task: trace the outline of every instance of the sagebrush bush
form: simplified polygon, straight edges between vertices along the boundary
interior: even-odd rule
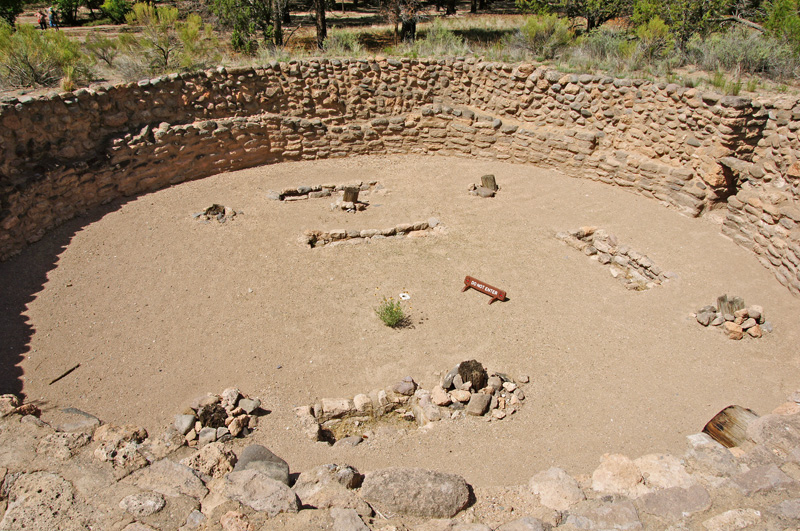
[[[573,43],[575,35],[568,20],[554,15],[534,15],[527,18],[520,31],[525,46],[542,59],[553,59],[571,44]]]
[[[695,38],[690,41],[687,50],[688,59],[707,71],[726,70],[738,77],[744,74],[757,74],[776,79],[790,78],[800,71],[800,61],[790,45],[771,36],[745,28],[736,27],[726,32],[713,34],[705,39]]]
[[[132,9],[131,4],[126,0],[105,0],[100,9],[104,14],[107,17],[117,24],[125,23],[125,18]]]
[[[64,32],[51,31],[43,32],[30,25],[21,25],[16,30],[4,22],[0,22],[0,84],[13,87],[55,86],[64,76],[68,68],[70,86],[88,83],[92,75],[87,56],[81,52],[79,43],[66,36]]]
[[[101,34],[95,32],[91,32],[87,35],[84,47],[90,57],[94,58],[95,60],[104,62],[109,67],[113,67],[114,60],[119,53],[119,44],[117,39],[113,39]]]
[[[339,57],[343,56],[354,57],[362,56],[363,51],[363,47],[359,41],[359,34],[351,30],[335,29],[330,29],[324,42],[324,50],[327,55]]]
[[[437,19],[424,30],[424,38],[418,39],[411,45],[407,49],[407,55],[418,57],[441,56],[454,56],[463,55],[471,53],[470,49],[463,39],[457,35],[441,21]]]

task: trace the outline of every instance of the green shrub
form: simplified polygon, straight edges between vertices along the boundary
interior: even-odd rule
[[[416,57],[445,56],[452,56],[463,55],[471,53],[469,47],[465,44],[464,40],[447,27],[441,20],[437,19],[429,26],[424,31],[424,38],[417,39],[407,50],[406,54]]]
[[[527,18],[525,23],[520,30],[524,45],[535,54],[543,59],[553,59],[572,43],[574,39],[574,33],[568,21],[555,15],[535,15]]]
[[[790,45],[796,53],[800,53],[800,5],[798,5],[798,0],[774,0],[766,4],[767,12],[767,18],[764,24],[765,28],[775,37]]]
[[[359,41],[359,35],[353,31],[338,29],[330,29],[324,42],[324,50],[326,54],[334,56],[360,56],[363,51],[363,47]]]
[[[713,34],[703,40],[696,38],[691,40],[687,48],[687,54],[690,60],[705,70],[726,70],[733,73],[736,78],[746,74],[757,74],[772,78],[790,78],[800,70],[800,61],[789,44],[781,41],[770,35],[766,35],[744,28],[734,28],[726,32]]]
[[[636,34],[638,38],[637,52],[642,60],[648,63],[652,63],[668,55],[673,51],[674,45],[674,41],[670,33],[669,28],[660,17],[656,16],[636,28]]]
[[[139,64],[149,64],[149,74],[159,74],[183,68],[187,70],[203,68],[218,57],[218,44],[211,28],[203,24],[198,14],[190,14],[185,21],[179,20],[177,8],[165,6],[157,8],[143,3],[136,3],[126,18],[129,24],[141,27],[141,37],[126,37],[119,42],[129,56],[123,61],[126,77],[140,71]]]
[[[409,320],[404,311],[399,301],[396,301],[392,298],[384,298],[383,300],[375,310],[376,313],[385,325],[394,328],[401,327],[407,325]]]
[[[105,0],[100,9],[104,14],[115,23],[118,24],[124,23],[127,15],[132,9],[131,4],[126,0]]]
[[[118,41],[94,32],[91,32],[87,35],[84,47],[90,56],[96,60],[103,61],[108,67],[113,67],[113,63],[119,52],[119,48]]]
[[[0,22],[0,83],[13,87],[54,86],[68,71],[71,84],[81,84],[89,81],[91,76],[88,59],[81,51],[78,43],[69,39],[63,32],[42,32],[30,25],[23,25],[15,30],[4,22]]]

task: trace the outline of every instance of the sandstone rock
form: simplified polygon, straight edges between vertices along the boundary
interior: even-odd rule
[[[341,447],[355,447],[363,442],[363,437],[356,435],[345,437],[336,441],[333,445],[334,448]]]
[[[723,324],[723,328],[728,335],[729,338],[736,340],[742,339],[743,335],[743,331],[742,326],[733,322],[727,321]]]
[[[229,511],[221,517],[220,521],[223,531],[254,531],[253,527],[246,516],[242,513],[235,511]]]
[[[261,407],[261,401],[257,398],[253,399],[247,398],[241,398],[238,402],[238,407],[241,407],[244,412],[248,415],[252,415],[256,410]]]
[[[78,449],[84,446],[90,442],[91,438],[87,433],[79,432],[58,432],[45,436],[39,443],[37,449],[37,453],[45,454],[58,459],[66,460],[72,457]]]
[[[202,499],[208,491],[201,480],[197,477],[191,468],[174,462],[168,459],[162,459],[145,468],[134,473],[123,481],[132,483],[141,489],[154,491],[169,497],[176,497],[184,495],[197,499]]]
[[[686,454],[687,460],[691,462],[694,470],[709,474],[716,476],[731,476],[739,473],[739,466],[730,451],[705,433],[698,433],[686,437],[690,447]]]
[[[336,508],[349,509],[354,510],[357,514],[367,517],[371,516],[373,512],[370,506],[352,490],[349,489],[340,483],[334,481],[309,484],[295,485],[293,489],[300,501],[303,507],[308,507],[320,509]]]
[[[240,454],[234,470],[236,472],[248,470],[258,470],[267,476],[288,486],[289,484],[289,467],[288,463],[263,446],[254,444],[246,447]]]
[[[241,394],[239,390],[235,388],[228,388],[223,391],[220,397],[221,398],[220,403],[221,406],[226,409],[233,409],[237,405],[239,398]]]
[[[100,420],[95,416],[75,408],[68,407],[61,409],[58,422],[51,422],[51,424],[57,431],[64,432],[76,432],[80,431],[92,434],[101,424]]]
[[[217,438],[217,429],[212,427],[203,427],[198,433],[198,442],[201,446],[215,442]]]
[[[761,338],[763,335],[763,331],[759,324],[757,324],[747,329],[747,333],[752,337],[757,338]]]
[[[127,496],[120,501],[119,507],[134,516],[140,518],[152,515],[162,510],[166,503],[164,497],[160,494],[153,492],[142,492]]]
[[[359,394],[354,397],[353,401],[356,411],[360,413],[366,413],[370,411],[372,407],[372,401],[367,395],[363,394]]]
[[[320,421],[343,417],[355,411],[355,407],[352,400],[346,399],[332,399],[324,398],[321,400],[322,410],[322,415]]]
[[[485,414],[489,407],[491,400],[491,395],[480,393],[473,393],[470,398],[466,408],[466,413],[475,416],[480,416]]]
[[[790,415],[778,415],[768,414],[752,420],[747,427],[747,437],[758,444],[762,444],[777,456],[784,458],[792,453],[795,449],[800,448],[800,414]]]
[[[416,383],[415,383],[411,377],[406,377],[400,382],[399,382],[392,387],[392,390],[396,393],[405,396],[409,396],[413,395],[417,387]]]
[[[361,490],[362,497],[382,511],[429,518],[450,518],[466,507],[469,500],[469,486],[460,476],[416,468],[387,468],[366,474]]]
[[[0,523],[0,528],[4,531],[16,531],[42,529],[72,530],[85,529],[84,522],[74,513],[73,506],[75,492],[73,486],[59,475],[50,472],[42,471],[40,472],[24,473],[15,479],[12,484],[4,486],[8,503],[5,513]]]
[[[124,527],[122,531],[157,531],[156,529],[148,525],[138,522],[133,522]]]
[[[592,476],[592,489],[602,493],[619,494],[633,498],[646,494],[649,490],[643,483],[644,479],[635,464],[626,456],[619,454],[605,454],[601,460],[601,464],[594,472]]]
[[[665,454],[650,454],[634,460],[635,465],[643,476],[645,485],[650,488],[664,489],[675,487],[681,487],[686,488],[690,487],[696,483],[695,479],[689,475],[684,466],[679,459],[671,455]]]
[[[233,469],[237,459],[234,453],[225,447],[222,443],[214,442],[205,446],[198,452],[193,455],[182,460],[181,464],[198,471],[203,474],[216,478],[222,477]]]
[[[539,496],[540,503],[546,507],[561,511],[567,510],[575,504],[585,499],[585,495],[579,486],[576,480],[570,476],[562,469],[554,467],[537,474],[530,479],[529,486],[532,492]]]
[[[247,415],[241,415],[234,418],[228,426],[227,429],[231,437],[238,437],[244,430],[249,424],[250,417]],[[219,430],[222,430],[224,428],[218,428],[217,439],[220,439],[220,435]]]
[[[731,481],[745,496],[750,496],[758,492],[784,489],[797,484],[797,482],[787,475],[776,464],[771,464],[758,467],[750,470],[735,477]]]
[[[707,531],[734,531],[740,529],[744,529],[758,524],[761,519],[761,512],[754,509],[737,509],[724,512],[714,517],[704,521],[702,524]]]
[[[446,391],[450,390],[453,386],[454,380],[458,374],[459,364],[452,368],[443,378],[441,383],[441,387]]]
[[[567,519],[566,524],[582,530],[601,531],[616,529],[620,530],[635,531],[643,529],[636,510],[632,502],[627,500],[603,504],[596,507],[573,509]]]
[[[223,495],[250,507],[255,510],[265,512],[268,516],[273,517],[281,513],[295,513],[299,510],[295,493],[284,483],[274,480],[257,469],[230,472],[224,479]]]
[[[531,517],[523,517],[500,526],[494,531],[549,531],[551,527],[545,524],[539,519]]]
[[[193,429],[196,421],[196,416],[193,414],[185,414],[183,415],[176,415],[174,425],[175,429],[182,435],[186,435],[189,431]]]
[[[741,326],[743,330],[748,330],[753,327],[757,326],[756,320],[752,318],[748,318],[742,322]]]
[[[676,521],[695,513],[704,511],[710,508],[712,500],[707,490],[698,484],[687,488],[675,487],[655,491],[641,496],[636,503],[640,511],[654,515],[667,521]]]
[[[431,392],[431,402],[437,406],[448,406],[452,402],[451,398],[447,392],[440,386],[435,386]]]
[[[356,511],[352,509],[340,508],[332,508],[330,512],[333,522],[333,531],[369,531],[369,527],[367,527],[361,519]]]
[[[295,482],[294,489],[297,491],[311,488],[315,485],[333,483],[337,483],[349,489],[354,489],[360,487],[364,477],[354,468],[347,465],[327,464],[315,467],[300,474]]]
[[[770,507],[770,511],[784,518],[795,520],[800,520],[800,498],[793,498],[791,499],[784,500],[777,504]]]
[[[470,401],[472,394],[468,391],[458,389],[449,392],[450,397],[455,401],[462,403],[466,403],[466,402]]]

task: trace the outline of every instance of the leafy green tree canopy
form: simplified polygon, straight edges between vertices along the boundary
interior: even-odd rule
[[[23,9],[23,0],[0,0],[0,19],[5,20],[9,26],[13,26],[18,15],[22,13]]]
[[[586,19],[588,32],[609,20],[618,17],[631,15],[633,0],[516,0],[517,5],[523,12],[541,14],[557,14],[573,19],[580,17]]]
[[[265,42],[270,40],[273,32],[272,20],[272,8],[270,0],[209,0],[212,11],[217,15],[224,26],[231,29],[231,44],[235,50],[250,54],[254,53],[258,47],[258,36]]]
[[[718,27],[720,18],[729,12],[731,5],[731,0],[637,0],[634,6],[633,14],[631,18],[633,23],[638,26],[646,24],[657,17],[661,19],[669,28],[675,39],[675,43],[680,50],[685,50],[688,42],[693,35],[699,35],[704,36]]]

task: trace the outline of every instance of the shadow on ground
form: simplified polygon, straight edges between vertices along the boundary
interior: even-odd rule
[[[25,248],[20,254],[0,263],[0,355],[0,394],[12,393],[24,397],[23,370],[21,364],[25,356],[30,350],[31,339],[36,329],[26,315],[27,305],[34,300],[43,289],[48,280],[48,273],[57,267],[60,255],[66,248],[74,236],[86,226],[100,219],[108,213],[120,208],[126,201],[117,201],[107,205],[94,209],[88,214],[79,216],[50,231],[39,241]]]

